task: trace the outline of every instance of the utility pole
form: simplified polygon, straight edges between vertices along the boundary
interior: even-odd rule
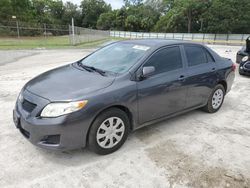
[[[19,24],[17,19],[16,21],[17,29],[18,38],[20,38],[19,28]]]
[[[16,15],[15,17],[13,14],[12,19],[15,19],[16,21],[16,25],[17,33],[17,37],[20,38],[19,25]]]
[[[72,16],[72,42],[74,46],[75,44],[75,33],[74,22],[74,18]]]

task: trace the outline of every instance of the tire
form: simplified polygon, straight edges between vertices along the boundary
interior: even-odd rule
[[[206,106],[203,107],[203,110],[209,113],[214,113],[218,111],[221,107],[224,101],[225,93],[225,89],[223,85],[219,84],[213,89],[213,90],[208,99],[208,101],[206,105]],[[217,92],[217,96],[216,94]],[[220,96],[221,94],[221,98]]]
[[[241,76],[242,74],[240,68],[240,65],[238,71]]]
[[[109,154],[114,152],[120,148],[123,145],[127,138],[129,133],[130,122],[128,117],[126,113],[123,111],[117,108],[111,108],[101,113],[94,121],[90,129],[88,137],[88,145],[90,150],[98,154],[103,155]],[[110,126],[113,121],[113,124],[112,129]],[[112,142],[113,139],[113,144]]]
[[[239,74],[242,75],[244,75],[244,73],[242,73],[239,69]]]

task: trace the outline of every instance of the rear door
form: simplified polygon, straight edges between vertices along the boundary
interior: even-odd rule
[[[187,70],[188,74],[188,76],[186,80],[188,86],[186,107],[189,108],[206,104],[208,98],[217,80],[217,67],[215,62],[211,54],[203,47],[199,45],[192,45],[190,44],[186,45],[185,43],[184,47],[184,51],[186,55],[186,61],[188,66]]]
[[[154,66],[156,70],[154,74],[146,79],[137,82],[138,94],[138,102],[139,120],[140,124],[156,119],[160,118],[165,116],[182,110],[185,106],[187,90],[185,84],[185,79],[184,79],[186,75],[180,48],[179,46],[172,46],[163,48],[154,53],[146,62],[142,67],[147,66]]]

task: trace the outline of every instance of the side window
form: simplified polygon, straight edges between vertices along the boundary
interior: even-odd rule
[[[188,62],[188,65],[191,66],[195,66],[201,64],[207,63],[207,57],[205,52],[201,47],[197,46],[185,46],[185,50]]]
[[[165,48],[160,50],[154,54],[153,55],[144,66],[154,66],[156,71],[155,72],[154,74],[157,74],[174,70],[178,69],[183,68],[181,55],[180,48],[176,46],[177,47],[171,47]]]
[[[215,61],[211,54],[206,50],[205,49],[206,53],[208,62],[215,62]]]

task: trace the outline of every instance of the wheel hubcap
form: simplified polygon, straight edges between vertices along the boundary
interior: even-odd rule
[[[223,91],[221,90],[223,89],[218,89],[214,92],[212,100],[212,105],[213,109],[218,109],[222,103],[224,95]]]
[[[97,132],[96,139],[99,146],[103,148],[111,148],[118,144],[121,140],[124,134],[125,128],[124,122],[119,118],[117,117],[112,117],[103,121]]]

